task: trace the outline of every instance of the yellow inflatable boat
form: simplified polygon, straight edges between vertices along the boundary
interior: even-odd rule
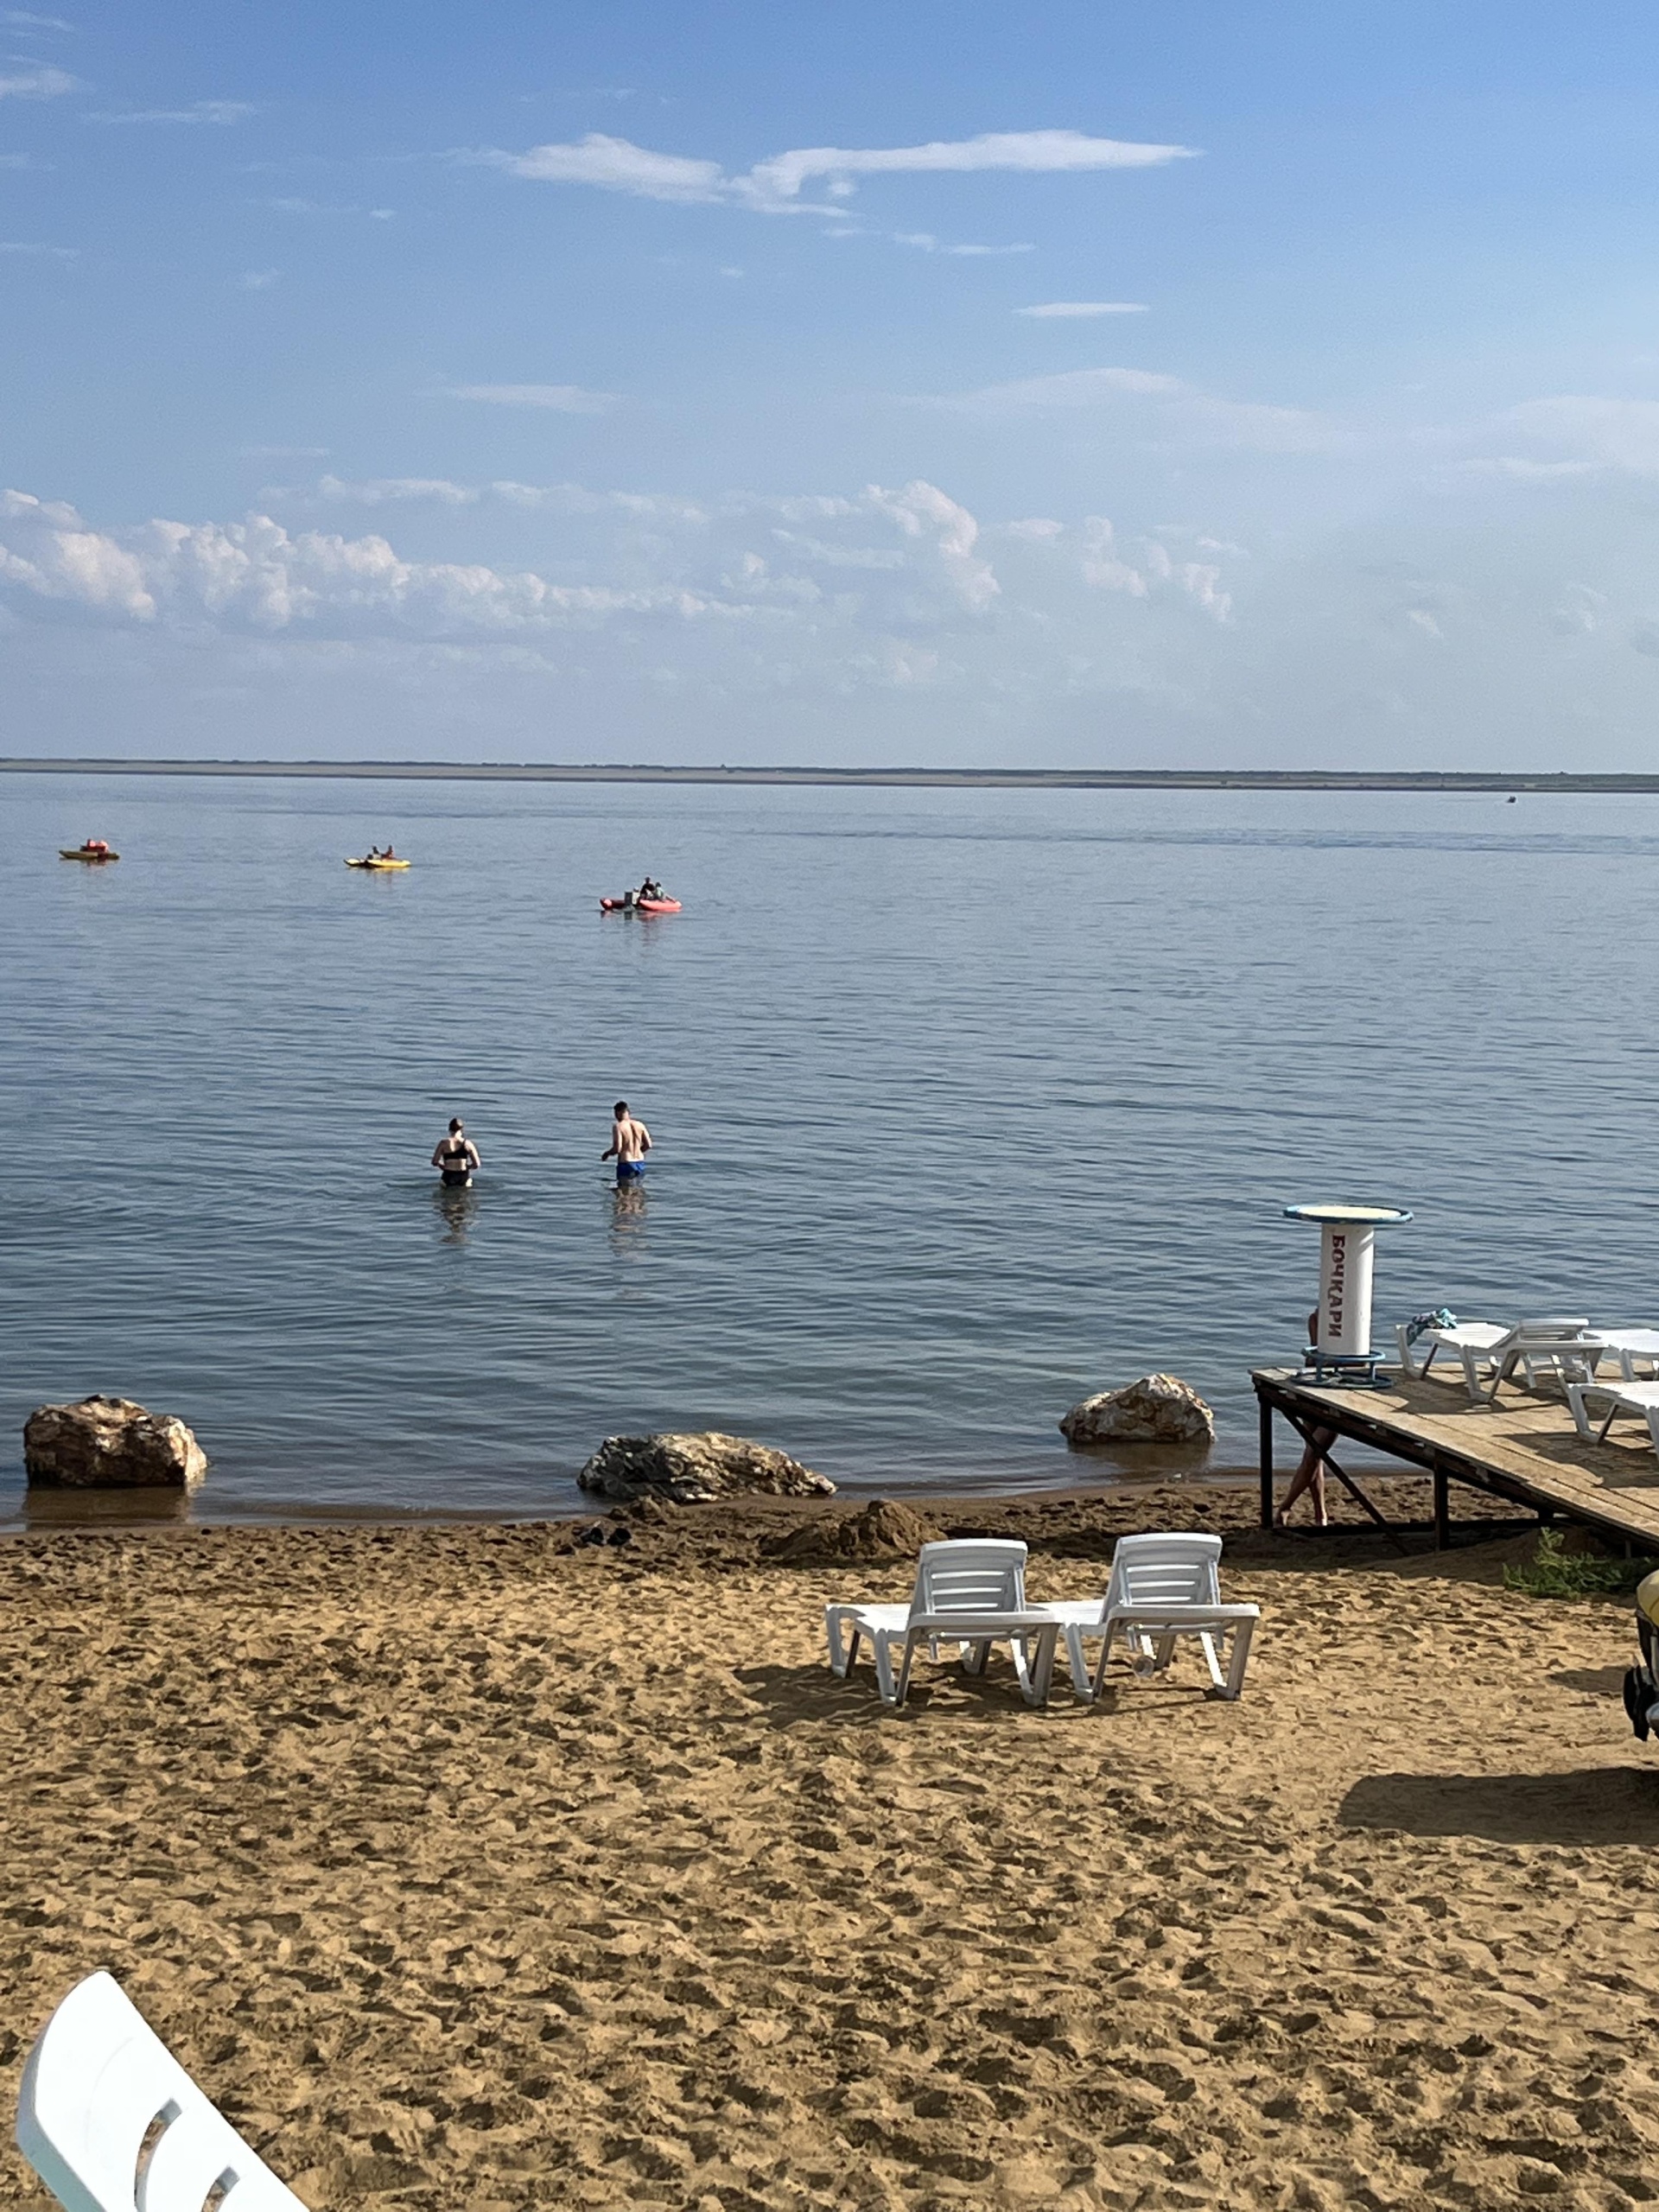
[[[349,868],[376,872],[395,872],[407,869],[411,864],[407,859],[373,856],[347,858],[344,864]]]

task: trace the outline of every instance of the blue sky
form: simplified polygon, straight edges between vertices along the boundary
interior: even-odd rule
[[[1582,22],[1538,5],[948,6],[263,6],[0,10],[1,662],[7,752],[766,760],[1652,766],[1659,678],[1659,290],[1653,271],[1659,22],[1649,8],[1605,6]]]

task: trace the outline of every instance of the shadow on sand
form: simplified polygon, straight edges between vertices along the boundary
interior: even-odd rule
[[[1625,1669],[1618,1665],[1598,1669],[1570,1669],[1554,1672],[1548,1678],[1555,1685],[1588,1694],[1604,1695],[1617,1700],[1621,1698]]]
[[[1090,1705],[1074,1697],[1061,1660],[1052,1681],[1046,1708],[1026,1704],[1011,1666],[994,1654],[984,1676],[970,1676],[955,1664],[918,1664],[906,1706],[898,1709],[881,1703],[868,1662],[859,1663],[849,1679],[836,1678],[825,1664],[804,1668],[757,1666],[737,1669],[735,1678],[774,1726],[785,1726],[814,1720],[868,1725],[906,1721],[932,1714],[955,1724],[996,1723],[1023,1719],[1042,1725],[1165,1716],[1170,1705],[1205,1703],[1207,1690],[1200,1681],[1160,1680],[1154,1684],[1110,1681],[1098,1705]]]
[[[759,1666],[738,1669],[735,1679],[776,1726],[827,1720],[868,1725],[899,1722],[944,1713],[953,1721],[995,1723],[1024,1717],[1036,1723],[1088,1712],[1056,1678],[1046,1712],[1026,1705],[1011,1667],[994,1656],[984,1676],[969,1676],[956,1666],[918,1665],[903,1708],[887,1707],[878,1695],[873,1670],[861,1662],[847,1680],[836,1677],[825,1664],[805,1668]]]
[[[1602,1767],[1548,1774],[1440,1775],[1387,1774],[1364,1777],[1350,1789],[1338,1811],[1339,1825],[1352,1828],[1398,1830],[1425,1838],[1472,1837],[1504,1844],[1551,1844],[1584,1847],[1659,1844],[1659,1764],[1639,1767]]]

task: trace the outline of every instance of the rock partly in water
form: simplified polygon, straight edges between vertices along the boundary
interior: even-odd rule
[[[79,1487],[137,1487],[192,1489],[204,1478],[208,1462],[191,1429],[177,1416],[154,1414],[135,1402],[95,1395],[76,1403],[42,1406],[29,1415],[23,1428],[26,1476],[31,1484]]]
[[[702,1503],[753,1494],[794,1497],[834,1494],[834,1484],[779,1451],[718,1432],[607,1437],[577,1476],[581,1488],[626,1504],[649,1496],[676,1504]]]
[[[766,1541],[761,1548],[762,1556],[788,1565],[811,1566],[914,1560],[923,1543],[944,1538],[945,1530],[926,1516],[901,1503],[879,1499],[854,1513],[813,1520]]]
[[[1145,1442],[1192,1446],[1212,1443],[1216,1428],[1212,1410],[1191,1386],[1173,1376],[1160,1373],[1146,1376],[1119,1389],[1098,1394],[1073,1407],[1058,1424],[1069,1442],[1077,1447],[1110,1442]]]

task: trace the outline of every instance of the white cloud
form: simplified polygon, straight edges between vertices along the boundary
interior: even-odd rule
[[[1587,460],[1567,460],[1547,461],[1523,456],[1504,455],[1473,458],[1456,465],[1455,474],[1465,476],[1502,479],[1519,482],[1554,482],[1602,474],[1607,463]]]
[[[6,631],[8,682],[39,702],[55,749],[124,699],[130,726],[169,751],[221,751],[225,709],[233,707],[245,749],[283,752],[277,728],[303,729],[308,751],[348,750],[378,701],[421,752],[501,758],[503,741],[536,758],[550,727],[593,728],[620,758],[776,758],[780,731],[793,759],[1092,758],[1104,726],[1145,730],[1148,701],[1178,718],[1252,639],[1249,623],[1230,620],[1224,564],[1173,537],[1168,548],[1091,523],[1037,518],[993,529],[939,486],[921,480],[842,493],[677,494],[410,475],[357,480],[329,474],[309,492],[326,516],[298,517],[265,506],[238,521],[158,519],[107,529],[60,504],[0,494],[0,627]],[[1620,610],[1620,652],[1640,671],[1652,664],[1628,649],[1630,616]]]
[[[1148,311],[1145,303],[1122,302],[1055,302],[1019,308],[1014,311],[1021,317],[1035,319],[1085,319],[1112,315],[1142,314]]]
[[[588,390],[574,385],[530,384],[479,384],[443,387],[443,396],[463,400],[504,406],[529,408],[574,414],[599,414],[617,404],[619,395]]]
[[[965,605],[977,611],[987,607],[1001,588],[988,564],[974,554],[979,526],[970,512],[934,486],[917,479],[893,494],[872,486],[864,496],[874,511],[891,518],[910,540],[930,539],[941,569]]]
[[[21,74],[0,75],[0,98],[46,99],[60,97],[81,89],[79,80],[60,68],[50,66],[25,69]]]
[[[396,210],[385,207],[366,207],[354,204],[320,202],[303,196],[282,195],[267,197],[261,204],[277,211],[302,216],[365,215],[373,220],[388,221],[395,219]]]
[[[79,250],[60,245],[31,242],[0,242],[0,255],[56,258],[62,260],[72,260],[79,257]]]
[[[161,518],[117,534],[93,530],[71,507],[11,491],[0,495],[0,595],[8,602],[137,624],[324,637],[406,636],[427,640],[512,639],[622,614],[682,617],[740,614],[744,611],[671,582],[634,588],[553,583],[533,573],[503,573],[483,565],[403,561],[385,539],[308,532],[296,536],[257,513],[238,524],[187,524]]]
[[[442,477],[347,480],[328,476],[317,486],[320,498],[372,505],[419,502],[435,509],[534,505],[563,521],[559,566],[573,582],[477,563],[404,559],[384,537],[290,529],[264,513],[232,524],[156,519],[130,529],[99,530],[69,506],[15,492],[0,494],[0,606],[13,618],[89,619],[190,633],[200,630],[300,637],[509,640],[576,626],[702,619],[766,622],[910,640],[984,621],[997,604],[1001,586],[979,550],[977,518],[939,488],[918,479],[893,490],[874,485],[854,497],[728,495],[712,511],[671,495],[591,492],[579,486],[466,486]]]
[[[318,496],[326,500],[374,505],[393,502],[430,502],[454,505],[475,504],[483,494],[479,487],[469,487],[443,478],[394,478],[351,481],[326,474],[318,484]]]
[[[343,469],[304,493],[313,510],[268,506],[240,521],[163,519],[119,528],[17,494],[0,504],[0,608],[10,696],[23,703],[42,751],[68,751],[119,709],[139,751],[222,753],[229,713],[243,751],[351,753],[378,712],[410,757],[537,758],[564,749],[549,732],[588,729],[606,758],[694,760],[1308,762],[1335,758],[1409,766],[1637,766],[1649,752],[1659,673],[1659,582],[1645,483],[1580,475],[1542,493],[1492,478],[1424,486],[1422,458],[1510,452],[1541,464],[1591,459],[1584,441],[1614,437],[1625,461],[1646,460],[1628,404],[1451,427],[1433,443],[1384,425],[1363,454],[1397,474],[1325,472],[1319,520],[1253,509],[1248,469],[1120,470],[1116,456],[1188,394],[1177,378],[1112,397],[1125,410],[1072,480],[1114,486],[1092,517],[1071,505],[985,515],[940,483],[690,498],[654,490],[456,479],[435,463],[355,480]]]
[[[582,141],[567,144],[543,144],[520,155],[493,154],[482,157],[518,176],[539,181],[582,183],[670,202],[716,200],[730,188],[717,162],[655,153],[622,139],[591,132]]]
[[[789,150],[759,162],[747,173],[729,175],[713,159],[662,153],[607,134],[591,133],[575,143],[542,144],[518,154],[493,150],[474,156],[531,181],[585,184],[663,201],[685,203],[737,202],[764,212],[835,213],[834,207],[808,207],[801,196],[806,184],[823,178],[833,202],[846,200],[859,175],[951,172],[1071,173],[1160,166],[1193,155],[1186,147],[1095,137],[1070,129],[985,134],[962,141],[936,141],[900,148],[855,149],[830,146]]]
[[[1149,573],[1120,556],[1113,523],[1103,516],[1085,518],[1081,531],[1080,574],[1085,584],[1092,589],[1124,593],[1134,598],[1147,599],[1151,587]],[[1166,580],[1170,568],[1166,557],[1161,566],[1150,571]]]
[[[330,448],[320,446],[255,444],[239,448],[239,457],[251,459],[319,459],[327,457]]]
[[[1535,444],[1554,449],[1554,459],[1504,458],[1498,465],[1508,475],[1546,478],[1606,468],[1645,476],[1659,474],[1659,402],[1581,395],[1560,395],[1525,403],[1510,410],[1503,421]]]
[[[855,175],[994,171],[1038,173],[1073,172],[1158,166],[1190,156],[1193,149],[1173,144],[1154,144],[1094,137],[1069,129],[984,134],[964,141],[935,141],[904,148],[858,149],[825,147],[785,152],[757,165],[740,184],[759,200],[797,198],[806,182],[819,176],[849,181]]]
[[[1058,412],[1086,412],[1128,419],[1150,443],[1239,448],[1278,454],[1341,452],[1354,447],[1355,435],[1327,418],[1298,409],[1213,396],[1166,373],[1109,365],[1016,380],[962,394],[936,396],[931,404],[986,416]]]
[[[236,279],[237,288],[249,291],[260,291],[270,289],[279,281],[280,271],[274,270],[245,271]]]
[[[1232,596],[1224,587],[1221,563],[1179,557],[1186,550],[1220,551],[1217,541],[1180,528],[1130,538],[1121,537],[1110,518],[1097,515],[1085,517],[1075,529],[1054,518],[1034,518],[1007,523],[997,534],[1030,550],[1029,557],[1043,563],[1041,572],[1049,581],[1048,597],[1053,597],[1055,580],[1073,573],[1090,594],[1109,594],[1154,607],[1190,602],[1217,624],[1229,624],[1232,612]],[[1166,538],[1176,542],[1173,553]]]
[[[963,394],[942,396],[939,404],[976,411],[1007,412],[1055,409],[1096,408],[1124,397],[1173,397],[1188,390],[1179,378],[1162,372],[1111,366],[1067,372],[998,384]]]
[[[928,232],[895,232],[892,234],[893,243],[915,247],[929,252],[959,257],[991,257],[1035,251],[1034,243],[1026,242],[998,245],[969,243],[956,244],[946,243]],[[830,235],[842,236],[869,235],[861,230],[849,228],[832,232]]]
[[[89,529],[73,508],[60,503],[43,503],[24,493],[0,493],[0,523],[14,543],[0,543],[0,586],[23,589],[42,599],[65,601],[95,613],[150,620],[158,610],[146,582],[143,562],[109,537]],[[27,550],[12,550],[18,541]]]
[[[73,33],[76,27],[62,18],[19,10],[0,11],[0,22],[10,27],[22,29],[40,29],[64,33]]]
[[[698,505],[673,495],[596,491],[569,482],[535,486],[507,479],[468,486],[448,479],[417,477],[348,480],[327,474],[313,487],[268,487],[260,496],[293,505],[334,504],[378,505],[392,502],[456,506],[494,503],[516,510],[540,510],[563,516],[619,515],[637,521],[653,520],[696,524],[709,518]],[[271,448],[264,449],[281,458],[288,449]],[[307,449],[291,449],[302,455]]]
[[[87,118],[103,124],[231,125],[241,122],[258,111],[254,104],[241,101],[206,99],[181,108],[98,112]]]

